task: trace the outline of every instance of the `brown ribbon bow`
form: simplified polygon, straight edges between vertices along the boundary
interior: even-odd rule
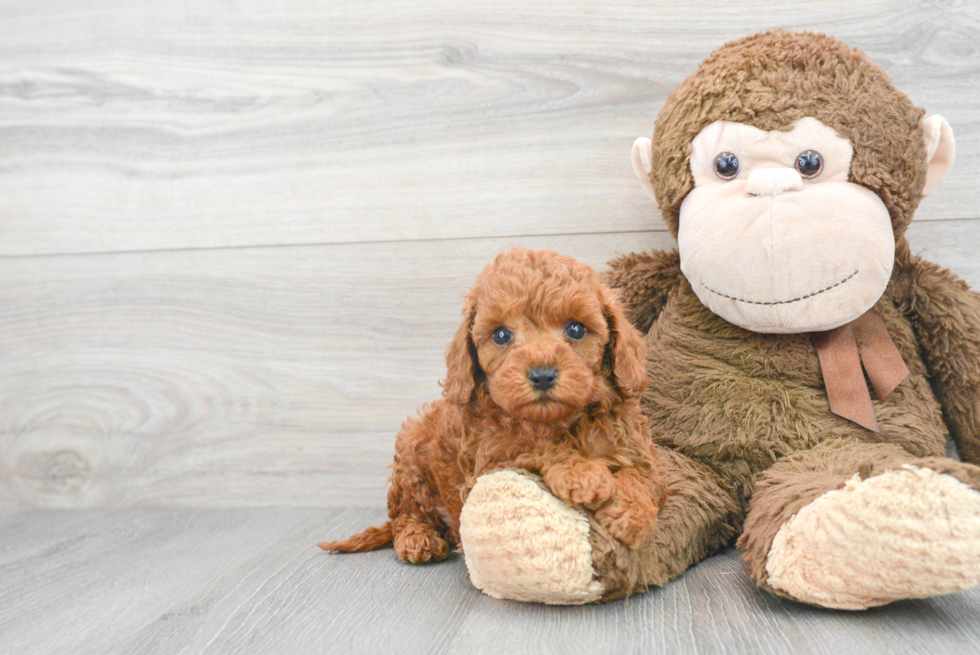
[[[880,314],[873,308],[855,320],[833,330],[811,333],[817,349],[822,373],[832,412],[875,432],[879,431],[871,399],[862,369],[862,364],[879,400],[883,400],[910,374],[901,356],[889,335]]]

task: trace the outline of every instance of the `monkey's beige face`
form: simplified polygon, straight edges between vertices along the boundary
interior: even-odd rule
[[[678,239],[682,270],[702,303],[725,320],[754,332],[791,333],[827,330],[854,320],[871,308],[884,292],[893,266],[895,244],[888,210],[875,193],[848,180],[853,149],[848,141],[815,118],[803,118],[789,132],[766,132],[744,124],[722,121],[710,124],[693,140],[690,164],[696,185],[681,205]]]

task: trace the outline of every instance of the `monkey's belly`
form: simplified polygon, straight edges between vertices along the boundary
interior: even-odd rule
[[[871,394],[881,433],[875,433],[831,413],[816,351],[809,334],[778,335],[753,333],[729,324],[703,307],[686,284],[673,296],[647,336],[647,367],[651,382],[643,398],[643,409],[650,419],[651,435],[656,442],[702,461],[741,486],[784,455],[811,447],[828,439],[846,437],[862,441],[895,443],[916,456],[943,455],[947,429],[939,405],[929,385],[910,324],[888,301],[879,301],[877,306],[911,373],[885,401],[879,401]]]

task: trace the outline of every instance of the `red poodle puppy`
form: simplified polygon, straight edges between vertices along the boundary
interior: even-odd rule
[[[552,492],[570,505],[588,508],[613,536],[632,548],[645,541],[665,500],[666,490],[638,400],[647,383],[643,340],[625,317],[622,307],[589,266],[550,251],[531,251],[515,248],[499,254],[479,276],[472,290],[465,296],[464,321],[447,349],[448,374],[443,386],[443,398],[425,406],[419,416],[406,421],[398,435],[388,498],[389,522],[342,541],[319,544],[330,552],[366,551],[393,545],[400,559],[414,564],[441,560],[458,547],[460,511],[478,476],[502,468],[520,468],[540,475]]]

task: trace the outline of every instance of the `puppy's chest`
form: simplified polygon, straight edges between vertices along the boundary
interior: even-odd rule
[[[592,428],[589,420],[581,420],[567,426],[551,424],[540,424],[501,422],[491,422],[478,431],[480,438],[466,438],[461,448],[468,451],[477,471],[500,464],[518,462],[526,459],[573,451],[585,457],[600,459],[617,452],[617,445],[611,435]]]

